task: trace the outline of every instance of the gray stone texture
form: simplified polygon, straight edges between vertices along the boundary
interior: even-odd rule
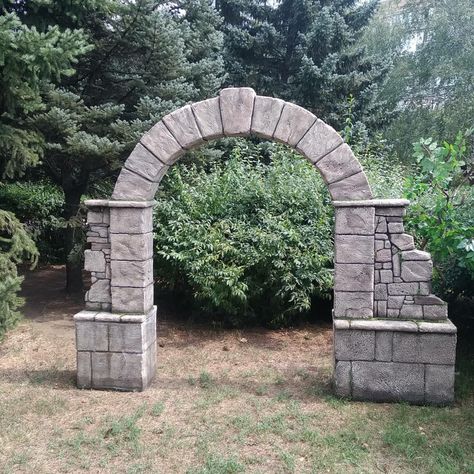
[[[150,181],[142,176],[125,168],[123,168],[117,180],[112,196],[113,199],[122,200],[148,200],[153,198],[158,188],[159,183]]]
[[[407,251],[401,252],[401,256],[402,260],[429,260],[432,258],[431,257],[430,253],[424,251],[416,250],[411,250]]]
[[[141,144],[139,142],[125,163],[125,168],[137,174],[154,183],[159,183],[170,167],[164,164]],[[124,192],[120,191],[123,195]],[[127,182],[123,183],[127,185]]]
[[[256,96],[251,126],[251,133],[263,138],[272,139],[275,130],[281,115],[282,110],[285,103],[283,100],[270,97],[260,96]]]
[[[225,136],[244,136],[250,134],[252,117],[254,106],[254,102],[256,95],[254,90],[250,88],[227,88],[220,91],[220,102],[221,116]]]
[[[375,331],[355,330],[341,330],[335,329],[334,334],[334,349],[336,361],[347,360],[345,361],[363,360],[372,361],[375,357]]]
[[[304,155],[308,160],[314,163],[343,143],[343,141],[339,134],[331,127],[326,124],[318,118],[296,146],[297,151]]]
[[[147,233],[139,234],[111,234],[111,260],[123,260],[138,261],[150,259],[153,257],[153,235],[152,231]]]
[[[390,331],[376,331],[375,350],[375,360],[380,361],[390,362],[392,359],[393,333],[394,333]]]
[[[76,355],[77,377],[77,386],[80,388],[90,388],[92,382],[91,375],[92,377],[91,356],[91,352],[83,352],[77,351]]]
[[[335,280],[334,287],[335,291],[352,291],[371,292],[374,286],[374,268],[372,264],[343,264],[335,263]]]
[[[278,123],[273,136],[276,140],[294,147],[296,146],[310,128],[315,122],[316,118],[312,113],[297,105],[292,103],[286,102],[284,106]]]
[[[441,334],[425,333],[421,334],[401,333],[395,333],[393,344],[393,361],[400,362],[435,364],[445,364],[449,365],[454,364],[455,360],[456,334]]]
[[[345,200],[372,199],[372,193],[366,176],[364,172],[361,172],[328,185],[328,189],[333,200]]]
[[[108,325],[105,323],[100,323],[93,321],[75,321],[76,331],[76,349],[79,351],[108,351]]]
[[[112,281],[113,286],[118,287],[138,287],[140,288],[149,286],[153,281],[153,259],[151,259],[140,261],[127,261],[113,260],[111,261]]]
[[[374,240],[373,236],[351,235],[346,235],[336,234],[335,239],[335,259],[336,263],[367,263],[372,264],[374,259]]]
[[[141,143],[159,159],[163,163],[167,165],[173,165],[184,152],[183,148],[179,144],[162,121],[160,121],[141,138]]]
[[[190,105],[187,105],[165,116],[162,120],[168,129],[182,148],[189,149],[203,143],[203,139],[200,132]]]
[[[368,235],[372,236],[374,233],[374,229],[375,209],[370,207],[338,207],[335,211],[336,215],[335,224],[335,230],[336,234],[345,234]]]
[[[102,251],[84,250],[84,270],[92,272],[105,272],[106,263],[105,259],[105,255]]]
[[[428,281],[431,279],[433,267],[431,260],[422,260],[418,261],[416,260],[410,261],[402,260],[401,265],[401,277],[403,281],[408,282]]]
[[[448,404],[454,402],[454,392],[455,370],[454,365],[435,365],[427,364],[425,367],[425,402],[433,404]]]
[[[110,290],[110,280],[106,279],[101,279],[94,282],[86,294],[86,300],[90,302],[110,303],[111,299]]]
[[[393,234],[390,239],[393,245],[395,245],[398,249],[403,250],[412,250],[415,248],[414,245],[414,240],[412,236],[408,234]]]
[[[219,98],[217,96],[216,98],[208,99],[191,105],[198,127],[203,138],[207,140],[218,138],[224,136],[219,102]]]
[[[446,304],[441,305],[423,305],[423,315],[424,319],[431,320],[438,320],[447,319],[448,315],[448,309]]]
[[[316,162],[315,165],[320,172],[325,182],[329,184],[336,182],[362,172],[362,168],[359,162],[355,157],[347,144],[343,144]]]
[[[336,363],[334,377],[335,392],[337,396],[344,397],[351,397],[351,362],[340,361]]]
[[[153,305],[153,300],[154,296],[153,291],[153,284],[151,284],[144,288],[111,286],[112,306],[112,311],[115,313],[137,313],[142,314],[148,312]]]
[[[344,318],[369,318],[373,316],[373,292],[354,292],[336,291],[334,295],[334,316]]]
[[[148,207],[146,208],[110,208],[111,217],[110,228],[110,233],[129,234],[145,234],[153,231],[152,224],[152,217],[153,207]]]

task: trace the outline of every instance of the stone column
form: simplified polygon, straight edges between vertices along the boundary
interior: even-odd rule
[[[77,360],[77,384],[82,388],[129,390],[144,390],[155,375],[156,357],[156,309],[153,305],[153,259],[152,211],[154,202],[92,200],[85,203],[90,209],[88,216],[88,242],[91,248],[86,250],[85,269],[91,271],[92,285],[86,296],[86,310],[75,315]],[[98,292],[97,281],[101,285]]]

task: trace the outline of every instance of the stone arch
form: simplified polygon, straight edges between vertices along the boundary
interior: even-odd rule
[[[333,129],[308,111],[294,104],[270,97],[258,96],[251,88],[229,88],[221,91],[218,97],[187,105],[166,116],[142,137],[124,164],[110,200],[85,201],[88,208],[88,249],[85,253],[85,269],[91,272],[92,284],[86,296],[86,310],[75,315],[78,374],[78,385],[82,387],[142,390],[149,384],[155,372],[156,348],[156,309],[153,305],[153,252],[152,215],[153,199],[162,178],[173,164],[188,150],[219,137],[255,135],[284,143],[296,149],[316,167],[327,185],[335,207],[334,355],[334,381],[337,394],[358,399],[381,400],[402,400],[419,403],[447,403],[453,399],[456,328],[447,318],[447,305],[431,293],[432,262],[429,254],[415,249],[413,237],[405,233],[403,222],[408,200],[374,200],[364,171],[349,147]]]

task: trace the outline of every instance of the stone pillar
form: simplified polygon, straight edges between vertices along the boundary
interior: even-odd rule
[[[88,207],[88,241],[90,248],[85,251],[85,269],[91,271],[92,285],[86,296],[86,310],[75,315],[77,359],[77,383],[80,388],[128,390],[143,390],[154,377],[156,362],[156,309],[153,305],[153,252],[152,211],[154,202],[92,200],[85,203]]]
[[[406,401],[416,403],[447,404],[454,400],[454,371],[456,344],[456,328],[447,318],[447,304],[431,293],[432,260],[429,253],[415,249],[413,236],[405,233],[403,221],[409,201],[403,200],[373,200],[360,201],[336,201],[335,260],[334,350],[335,364],[334,382],[336,394],[362,400],[389,401]]]

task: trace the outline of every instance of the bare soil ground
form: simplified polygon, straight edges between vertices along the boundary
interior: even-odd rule
[[[158,335],[158,372],[152,386],[142,394],[81,390],[75,388],[75,364],[73,314],[82,308],[82,299],[69,297],[62,291],[64,276],[62,267],[50,267],[28,274],[24,284],[25,320],[0,343],[0,472],[51,473],[64,472],[119,473],[271,473],[298,472],[474,473],[474,412],[472,364],[467,364],[459,375],[458,401],[453,407],[441,408],[351,402],[334,398],[330,388],[332,337],[331,325],[307,325],[293,329],[272,331],[264,329],[230,330],[212,329],[187,322],[183,315],[159,314]]]

